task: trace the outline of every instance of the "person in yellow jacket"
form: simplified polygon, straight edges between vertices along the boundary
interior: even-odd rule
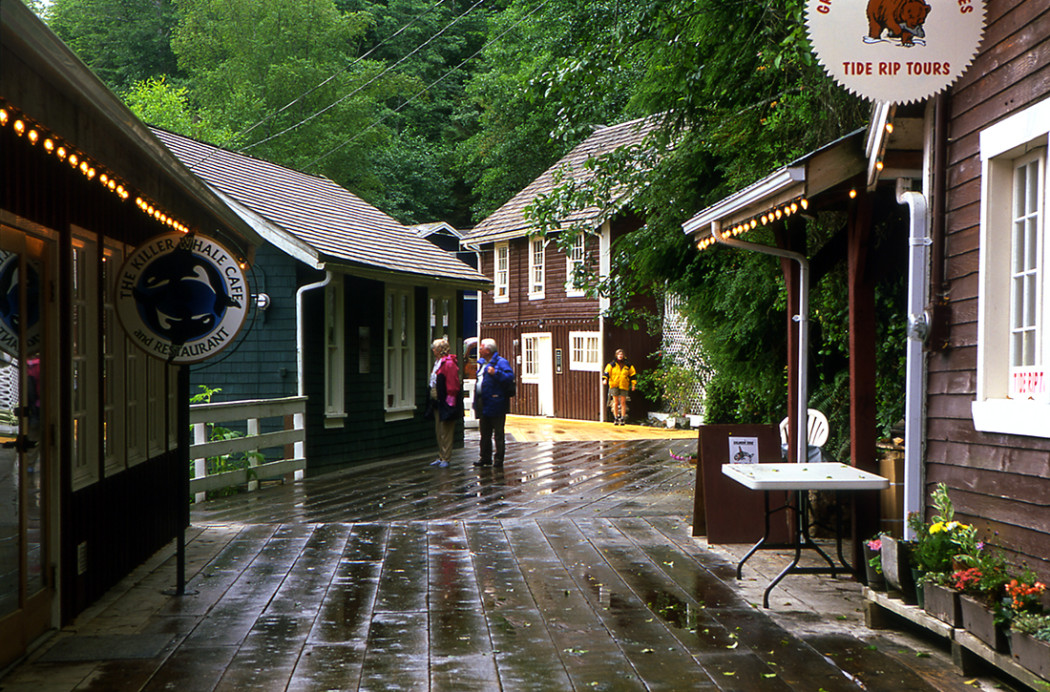
[[[614,425],[624,425],[627,409],[626,404],[629,392],[635,391],[636,381],[636,370],[627,360],[623,349],[616,349],[614,360],[606,365],[604,369],[603,383],[609,386],[610,407],[614,418]]]

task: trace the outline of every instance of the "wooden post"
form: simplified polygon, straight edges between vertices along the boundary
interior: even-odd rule
[[[863,189],[850,209],[848,232],[849,343],[851,464],[861,470],[879,473],[878,460],[876,456],[876,391],[875,275],[869,270],[868,255],[871,237],[872,196]],[[853,518],[853,564],[863,565],[862,541],[875,534],[879,527],[879,499],[876,493],[855,493]]]

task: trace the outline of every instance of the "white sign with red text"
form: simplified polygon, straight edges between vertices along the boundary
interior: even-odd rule
[[[983,35],[985,11],[984,0],[807,0],[807,27],[812,48],[827,73],[837,82],[856,95],[874,101],[901,104],[924,100],[947,88],[965,72],[976,53]]]

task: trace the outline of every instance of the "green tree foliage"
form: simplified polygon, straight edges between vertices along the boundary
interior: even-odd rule
[[[136,116],[151,125],[220,145],[225,145],[232,142],[234,134],[229,128],[218,127],[202,119],[199,114],[195,113],[189,101],[188,87],[175,87],[168,83],[165,77],[147,79],[134,83],[124,96],[125,101]]]
[[[111,88],[119,93],[130,87],[135,82],[154,77],[176,74],[176,61],[170,45],[171,29],[174,23],[174,10],[170,0],[53,0],[45,16],[51,29]]]

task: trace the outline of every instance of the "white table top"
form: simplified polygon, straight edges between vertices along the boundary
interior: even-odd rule
[[[889,482],[887,478],[841,463],[766,463],[744,464],[722,464],[723,474],[750,489],[757,490],[875,490],[889,488]]]

